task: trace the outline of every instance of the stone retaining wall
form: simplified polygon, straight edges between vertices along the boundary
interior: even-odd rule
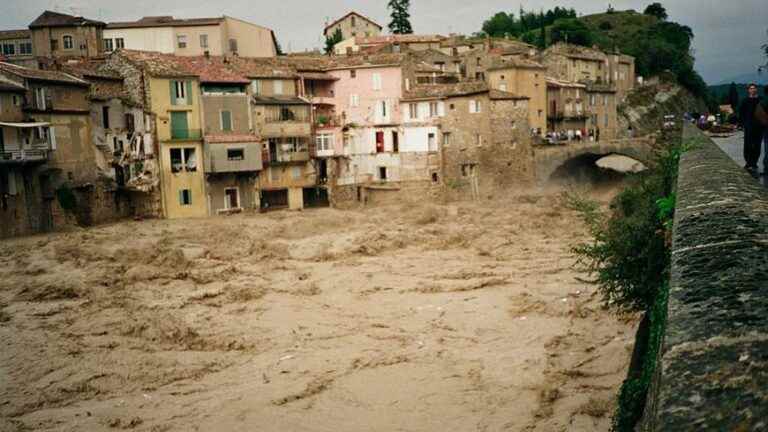
[[[696,147],[681,155],[673,243],[671,285],[667,324],[657,376],[652,385],[640,431],[739,431],[768,430],[768,191],[753,179],[710,140],[693,127],[685,127],[684,142],[692,142]]]

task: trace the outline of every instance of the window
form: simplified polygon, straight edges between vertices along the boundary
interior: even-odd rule
[[[252,83],[252,88],[254,95],[261,95],[262,93],[262,84],[260,80],[254,80]]]
[[[120,49],[124,48],[124,38],[116,38],[115,41],[115,47],[116,49]]]
[[[608,99],[609,101],[608,95],[604,95],[604,106],[608,106]]]
[[[109,115],[109,107],[107,106],[103,106],[102,109],[102,124],[103,128],[108,129],[110,128]]]
[[[409,106],[409,117],[414,120],[418,118],[418,104],[414,103],[410,103]]]
[[[449,132],[444,132],[442,135],[442,139],[443,147],[449,146],[451,142],[451,133]]]
[[[275,182],[279,182],[281,177],[280,171],[276,168],[272,168],[268,170],[269,172],[269,181],[273,183]]]
[[[385,167],[379,167],[379,179],[383,181],[386,180],[387,180],[387,168]]]
[[[21,99],[19,96],[15,95],[12,96],[13,105],[18,107],[19,106],[21,105]]]
[[[184,206],[188,206],[192,204],[192,199],[191,190],[189,189],[181,189],[179,191],[180,205]]]
[[[461,164],[461,172],[463,177],[471,177],[475,176],[475,174],[476,164],[470,163],[466,164]]]
[[[605,117],[604,126],[607,127],[609,126],[609,116],[606,112]]]
[[[439,113],[438,110],[438,103],[436,102],[430,102],[429,105],[429,109],[430,117],[437,117]]]
[[[438,183],[439,181],[439,177],[437,172],[432,172],[431,174],[432,182],[434,183]]]
[[[350,95],[350,106],[353,107],[358,107],[359,105],[359,97],[357,94],[354,94]]]
[[[177,173],[183,170],[182,149],[178,148],[171,148],[170,151],[170,155],[171,169],[172,173]]]
[[[481,134],[476,134],[476,146],[481,147],[483,143],[483,138]]]
[[[242,148],[230,148],[232,149],[227,149],[227,159],[230,161],[240,161],[244,160],[244,149]]]
[[[476,72],[475,77],[476,80],[480,80],[481,81],[485,79],[485,77],[484,72]]]
[[[125,120],[126,128],[129,133],[133,133],[135,129],[135,122],[133,114],[129,113],[125,113],[124,116]]]
[[[316,143],[317,151],[329,151],[333,149],[333,134],[318,134],[316,137]]]
[[[114,50],[113,39],[111,39],[107,38],[109,39],[104,39],[104,47],[105,51],[112,51]]]
[[[208,48],[208,35],[206,34],[201,34],[199,37],[200,43],[200,47],[203,48]]]
[[[481,57],[477,57],[476,60],[476,64],[477,66],[481,66]]]
[[[191,98],[187,98],[189,93],[191,97],[191,81],[171,81],[171,101],[172,105],[186,105],[191,104]]]
[[[51,51],[57,51],[58,47],[58,40],[56,39],[51,39],[50,42],[50,47]]]
[[[395,153],[399,152],[399,135],[397,131],[392,131],[392,140],[393,152]]]
[[[480,113],[481,111],[481,102],[478,100],[470,100],[469,103],[469,112],[472,113]]]
[[[356,18],[355,16],[351,16],[351,25],[352,27],[356,27]]]
[[[379,153],[384,152],[384,132],[382,131],[377,131],[376,133],[375,131],[376,152]]]
[[[352,69],[351,71],[350,69],[350,78],[356,78],[356,70]]]
[[[499,90],[503,91],[507,91],[507,87],[506,83],[503,83],[499,85]]]
[[[73,41],[73,37],[69,35],[65,35],[64,37],[63,35],[63,49],[67,50],[72,49],[73,49],[74,45]]]
[[[596,102],[596,95],[592,94],[589,99],[590,99],[590,106],[595,106]]]
[[[279,119],[282,121],[291,121],[296,119],[295,113],[287,106],[281,106],[280,109]]]
[[[35,99],[35,105],[37,109],[44,110],[46,109],[46,93],[45,88],[37,87],[34,89]]]
[[[436,152],[437,150],[436,134],[434,133],[428,133],[428,151],[432,152]]]
[[[281,80],[274,80],[273,83],[273,91],[275,95],[282,95],[284,90],[283,85],[283,81]]]
[[[16,47],[14,43],[3,43],[2,46],[2,54],[6,56],[10,56],[15,55],[15,49]]]
[[[181,49],[183,49],[187,47],[187,36],[185,35],[177,35],[177,47]]]
[[[194,148],[184,148],[184,155],[185,167],[186,171],[191,172],[196,171],[197,165],[196,157],[196,153]]]
[[[227,110],[220,111],[221,130],[224,131],[232,131],[233,129],[232,118],[231,111]]]
[[[301,177],[301,167],[297,166],[293,166],[291,170],[291,176],[293,180],[299,180]]]
[[[372,75],[373,85],[373,90],[381,90],[382,88],[382,81],[381,74],[379,73],[375,73]]]
[[[225,209],[234,209],[239,208],[239,188],[225,188]]]
[[[32,42],[21,42],[19,45],[19,54],[22,55],[31,55],[32,53]]]
[[[382,118],[384,118],[384,119],[388,117],[387,107],[387,103],[386,101],[382,101],[380,102]]]
[[[239,52],[238,51],[238,47],[237,40],[235,39],[229,39],[229,46],[230,52],[235,53]]]

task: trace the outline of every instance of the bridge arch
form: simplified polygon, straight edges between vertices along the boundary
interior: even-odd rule
[[[553,145],[539,146],[534,149],[535,170],[537,182],[542,186],[555,176],[578,165],[593,164],[602,157],[615,154],[625,156],[648,165],[652,159],[654,140],[647,138],[636,138],[634,139],[624,139],[601,142],[573,142],[563,145]]]

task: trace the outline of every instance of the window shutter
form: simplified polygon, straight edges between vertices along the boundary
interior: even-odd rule
[[[55,129],[53,128],[49,128],[49,134],[50,140],[51,150],[56,150],[57,148],[56,138]]]
[[[187,105],[192,105],[193,103],[192,82],[193,81],[186,81],[186,95]]]
[[[170,97],[171,105],[177,105],[176,94],[176,81],[171,80],[170,82],[169,80],[170,86]]]
[[[183,190],[179,190],[179,203],[180,205],[184,205]]]

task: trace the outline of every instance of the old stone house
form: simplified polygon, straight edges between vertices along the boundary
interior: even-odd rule
[[[10,30],[0,31],[0,57],[3,61],[21,66],[35,68],[37,67],[37,62],[33,53],[33,49],[31,32],[27,29],[21,30]]]
[[[587,122],[591,115],[586,105],[588,100],[587,85],[579,83],[551,78],[547,78],[547,101],[548,105],[547,124],[547,131],[551,133],[567,133],[567,131],[586,130],[588,125]]]
[[[82,57],[89,58],[98,57],[103,54],[103,31],[106,26],[105,23],[80,17],[46,10],[29,25],[33,47],[35,57],[58,58],[71,58]]]
[[[346,40],[358,36],[379,36],[383,29],[382,26],[369,18],[353,11],[351,11],[340,18],[326,25],[322,34],[327,38],[332,37],[338,29],[342,35],[342,40]]]

